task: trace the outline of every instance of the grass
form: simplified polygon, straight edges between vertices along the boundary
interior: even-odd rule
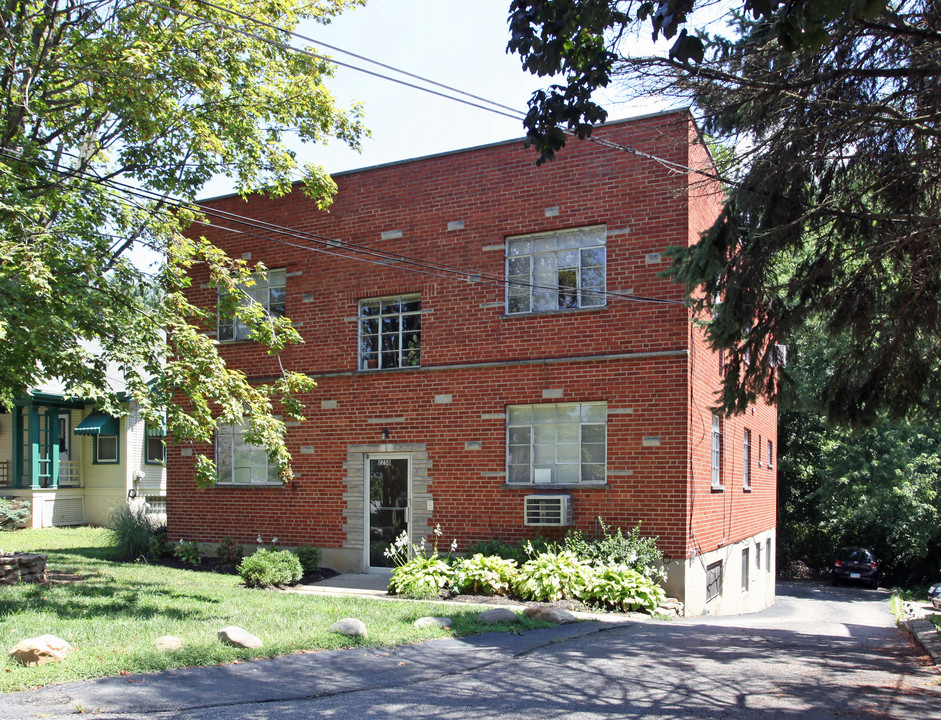
[[[0,693],[89,678],[150,672],[186,666],[209,665],[309,651],[359,646],[388,646],[414,643],[433,638],[511,629],[509,625],[484,626],[476,621],[480,608],[453,608],[434,603],[317,596],[243,588],[237,576],[174,569],[142,563],[112,562],[112,532],[101,528],[58,528],[0,533],[0,548],[6,551],[36,551],[48,554],[51,582],[47,585],[20,584],[0,587]],[[18,641],[47,633],[63,638],[76,648],[64,662],[25,668],[9,658],[8,652]],[[216,631],[228,625],[237,625],[260,637],[265,646],[259,650],[245,650],[221,644]],[[344,617],[357,617],[365,623],[370,637],[365,641],[329,632],[329,625]],[[416,629],[412,624],[418,617],[446,614],[453,619],[452,631],[436,628]],[[161,635],[176,635],[185,641],[182,650],[160,653],[152,644]],[[512,629],[528,629],[548,625],[521,616]]]

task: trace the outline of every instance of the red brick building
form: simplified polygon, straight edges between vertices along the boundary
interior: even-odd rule
[[[220,476],[214,489],[200,490],[193,481],[192,448],[169,446],[168,512],[171,537],[215,543],[227,535],[251,545],[259,534],[287,546],[306,544],[322,548],[325,566],[359,573],[384,563],[384,545],[405,529],[417,540],[440,524],[445,541],[457,538],[460,550],[476,540],[563,535],[568,526],[593,531],[600,515],[608,525],[630,528],[640,522],[670,558],[667,591],[685,601],[688,613],[753,611],[774,602],[776,409],[763,403],[728,421],[712,415],[720,362],[691,323],[681,288],[658,276],[668,266],[667,247],[694,242],[717,214],[721,195],[700,176],[679,169],[708,167],[710,161],[687,112],[671,112],[608,124],[596,136],[623,148],[572,140],[556,161],[537,168],[534,153],[517,140],[338,174],[336,202],[324,213],[298,191],[279,199],[223,197],[206,203],[213,208],[293,229],[293,235],[220,221],[202,234],[231,254],[271,268],[268,281],[252,289],[254,299],[291,318],[306,342],[282,352],[280,363],[315,377],[319,388],[307,399],[307,420],[287,430],[297,480],[284,487],[270,474],[264,451],[243,444],[237,427],[220,428],[214,449]],[[268,356],[236,323],[222,319],[215,330],[225,359],[260,381],[278,375],[279,359]],[[195,269],[192,298],[202,306],[214,306],[217,293]]]

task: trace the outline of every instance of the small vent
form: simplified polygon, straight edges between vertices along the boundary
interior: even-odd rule
[[[79,497],[70,497],[47,500],[46,505],[47,517],[51,517],[51,525],[56,526],[79,525],[85,523],[83,498]]]
[[[573,523],[573,514],[571,496],[567,495],[531,495],[525,497],[524,506],[525,524],[529,526],[567,526]]]

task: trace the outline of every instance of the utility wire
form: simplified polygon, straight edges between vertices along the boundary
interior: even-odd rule
[[[194,220],[201,225],[326,255],[387,267],[392,263],[405,270],[455,280],[461,280],[504,289],[509,282],[502,277],[470,269],[457,267],[360,245],[321,235],[306,232],[226,211],[207,205],[179,200],[142,188],[138,188],[111,178],[103,179],[93,174],[55,169],[58,174],[68,178],[82,178],[103,186],[111,193],[119,193],[181,209],[197,209],[210,217],[270,234],[265,235],[234,227]],[[633,295],[606,290],[585,290],[595,295],[643,303],[666,305],[686,305],[682,301]],[[545,285],[533,282],[513,282],[511,286],[540,291],[558,292],[560,288],[555,285]],[[22,162],[30,162],[1,149],[2,154]],[[272,237],[270,233],[291,239]]]
[[[525,112],[459,89],[340,48],[326,44],[243,13],[217,5],[207,0],[193,0],[198,3],[280,33],[329,48],[364,61],[431,85],[472,98],[491,106],[487,106],[382,74],[283,42],[255,34],[234,26],[166,5],[156,0],[141,0],[149,5],[196,20],[208,23],[220,29],[225,29],[288,51],[299,53],[375,77],[515,120],[523,120],[527,116]],[[703,170],[691,167],[621,144],[591,135],[585,139],[595,144],[628,153],[660,164],[676,172],[692,173],[714,180],[733,185],[737,182]],[[576,137],[575,132],[563,127],[563,132],[572,137]]]

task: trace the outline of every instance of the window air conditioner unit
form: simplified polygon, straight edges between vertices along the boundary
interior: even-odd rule
[[[572,500],[570,495],[531,495],[524,498],[524,506],[525,526],[570,526],[573,522],[573,515]]]

